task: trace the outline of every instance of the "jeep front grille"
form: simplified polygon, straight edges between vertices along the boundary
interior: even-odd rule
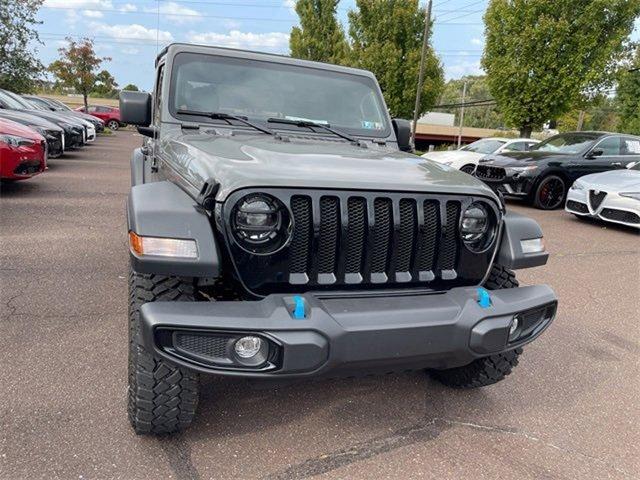
[[[258,191],[275,196],[290,209],[293,225],[290,243],[274,255],[252,255],[237,247],[232,240],[230,246],[240,278],[251,291],[262,293],[323,289],[364,289],[414,285],[427,285],[431,288],[438,289],[447,286],[478,284],[482,280],[490,264],[494,248],[481,254],[474,254],[464,247],[459,236],[460,211],[478,198],[452,195],[409,194],[377,192],[359,192],[262,189]],[[231,205],[248,191],[235,193],[227,202]],[[501,217],[493,202],[489,202],[496,211],[496,219]]]

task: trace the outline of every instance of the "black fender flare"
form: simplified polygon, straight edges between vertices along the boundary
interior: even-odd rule
[[[550,253],[545,250],[541,252],[531,253],[524,253],[522,249],[521,241],[543,237],[543,233],[539,224],[533,219],[515,212],[507,212],[503,218],[502,239],[497,251],[496,262],[502,266],[514,270],[541,266],[546,264]]]
[[[130,251],[130,260],[135,271],[142,273],[205,278],[217,278],[220,274],[220,251],[210,217],[197,203],[174,183],[167,181],[135,185],[131,188],[127,202],[127,211],[128,231],[133,232],[140,236],[183,239],[193,239],[197,242],[198,257],[194,259],[153,256],[140,256]]]

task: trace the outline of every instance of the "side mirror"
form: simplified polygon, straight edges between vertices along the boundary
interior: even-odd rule
[[[598,148],[598,149],[591,150],[587,155],[587,158],[595,158],[603,155],[604,153],[604,151],[603,150]]]
[[[158,137],[158,131],[156,127],[154,126],[137,126],[137,131],[142,135],[153,139],[157,139]]]
[[[411,140],[411,124],[408,120],[402,119],[393,119],[392,122],[396,137],[399,149],[404,152],[414,152],[414,146]]]
[[[152,101],[150,93],[145,92],[124,91],[120,93],[119,101],[121,120],[123,123],[146,127],[151,124],[151,105]]]

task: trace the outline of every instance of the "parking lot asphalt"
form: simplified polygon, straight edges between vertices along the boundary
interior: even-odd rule
[[[28,181],[2,186],[0,206],[0,479],[103,479],[316,478],[432,478],[436,479],[525,478],[640,478],[640,236],[630,230],[576,219],[562,211],[540,212],[514,203],[508,206],[536,218],[542,225],[552,257],[547,266],[517,273],[522,284],[548,283],[556,290],[560,302],[558,318],[548,331],[525,350],[513,375],[495,386],[469,392],[446,389],[420,372],[355,379],[329,380],[276,387],[220,378],[205,378],[199,413],[192,428],[178,436],[159,438],[135,436],[126,417],[127,295],[128,260],[124,203],[129,187],[129,157],[141,137],[129,131],[122,131],[50,163],[49,171]]]

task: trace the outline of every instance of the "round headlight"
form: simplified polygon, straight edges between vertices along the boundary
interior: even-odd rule
[[[236,205],[232,213],[232,226],[233,232],[240,245],[253,253],[272,253],[279,249],[288,239],[290,226],[288,211],[280,201],[266,194],[251,194],[241,199]]]
[[[495,224],[492,213],[488,206],[480,202],[473,202],[464,212],[461,219],[460,231],[464,244],[471,250],[478,253],[489,247],[492,242],[495,229]]]

